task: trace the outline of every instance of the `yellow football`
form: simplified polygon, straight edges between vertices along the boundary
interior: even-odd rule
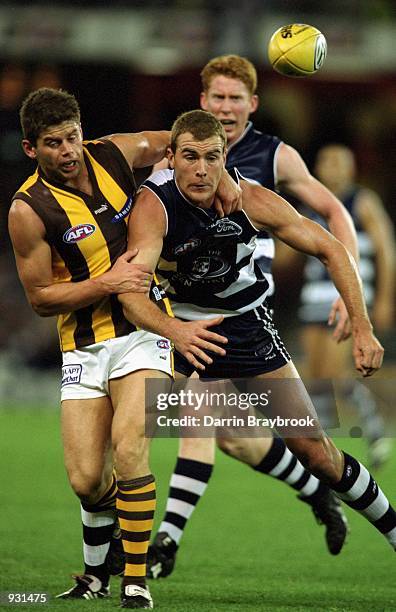
[[[294,77],[302,77],[311,75],[318,71],[324,63],[327,52],[327,44],[324,35],[315,27],[305,24],[290,24],[282,27],[275,31],[269,42],[268,49],[268,54],[269,60],[273,68],[282,75]]]

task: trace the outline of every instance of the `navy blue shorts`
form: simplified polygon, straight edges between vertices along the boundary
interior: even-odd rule
[[[227,355],[223,356],[208,352],[213,359],[213,363],[206,366],[205,371],[198,371],[200,378],[218,378],[222,379],[252,377],[264,373],[271,372],[283,366],[290,361],[290,357],[273,324],[270,311],[266,306],[262,305],[255,309],[239,316],[225,318],[221,324],[209,329],[228,338],[228,344],[224,346]],[[181,354],[175,351],[175,370],[180,373],[189,376],[196,370]]]

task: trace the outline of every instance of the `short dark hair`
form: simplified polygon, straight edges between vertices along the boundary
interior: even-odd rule
[[[257,86],[257,72],[254,65],[247,58],[231,54],[216,57],[210,60],[204,67],[201,72],[202,87],[205,93],[210,87],[212,79],[220,75],[242,81],[245,85],[251,95],[255,94]]]
[[[44,87],[30,93],[23,102],[20,111],[20,120],[24,138],[28,139],[35,146],[38,138],[43,131],[49,127],[58,125],[66,121],[73,121],[80,122],[80,111],[78,103],[74,96],[66,91],[59,89],[46,88]]]
[[[197,141],[202,141],[217,135],[221,138],[223,145],[223,150],[225,149],[227,140],[224,128],[220,121],[218,121],[212,113],[201,110],[193,110],[180,115],[173,124],[171,134],[171,148],[174,154],[176,152],[177,140],[180,135],[188,132],[192,134]]]

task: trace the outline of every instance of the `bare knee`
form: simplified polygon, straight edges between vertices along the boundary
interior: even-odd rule
[[[272,437],[264,438],[219,438],[217,441],[218,446],[223,452],[244,463],[254,467],[260,463],[267,454],[272,445],[273,441]]]
[[[74,492],[81,501],[90,504],[96,503],[102,496],[108,485],[104,474],[100,473],[95,473],[76,469],[69,473],[69,481]]]

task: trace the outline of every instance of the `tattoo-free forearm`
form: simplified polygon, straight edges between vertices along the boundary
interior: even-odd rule
[[[68,282],[56,283],[46,287],[36,289],[33,294],[29,296],[29,300],[36,313],[43,317],[53,316],[70,312],[86,307],[114,292],[109,284],[100,277],[96,279],[89,279],[76,283]]]
[[[365,322],[370,325],[362,290],[362,285],[355,261],[352,256],[344,246],[338,240],[334,239],[326,254],[320,256],[321,261],[325,264],[332,279],[344,302],[351,320],[352,328]]]
[[[127,293],[117,296],[123,308],[124,316],[132,323],[138,327],[150,332],[166,337],[172,340],[172,334],[173,326],[176,320],[165,313],[154,303],[151,301],[147,295],[135,293]]]

